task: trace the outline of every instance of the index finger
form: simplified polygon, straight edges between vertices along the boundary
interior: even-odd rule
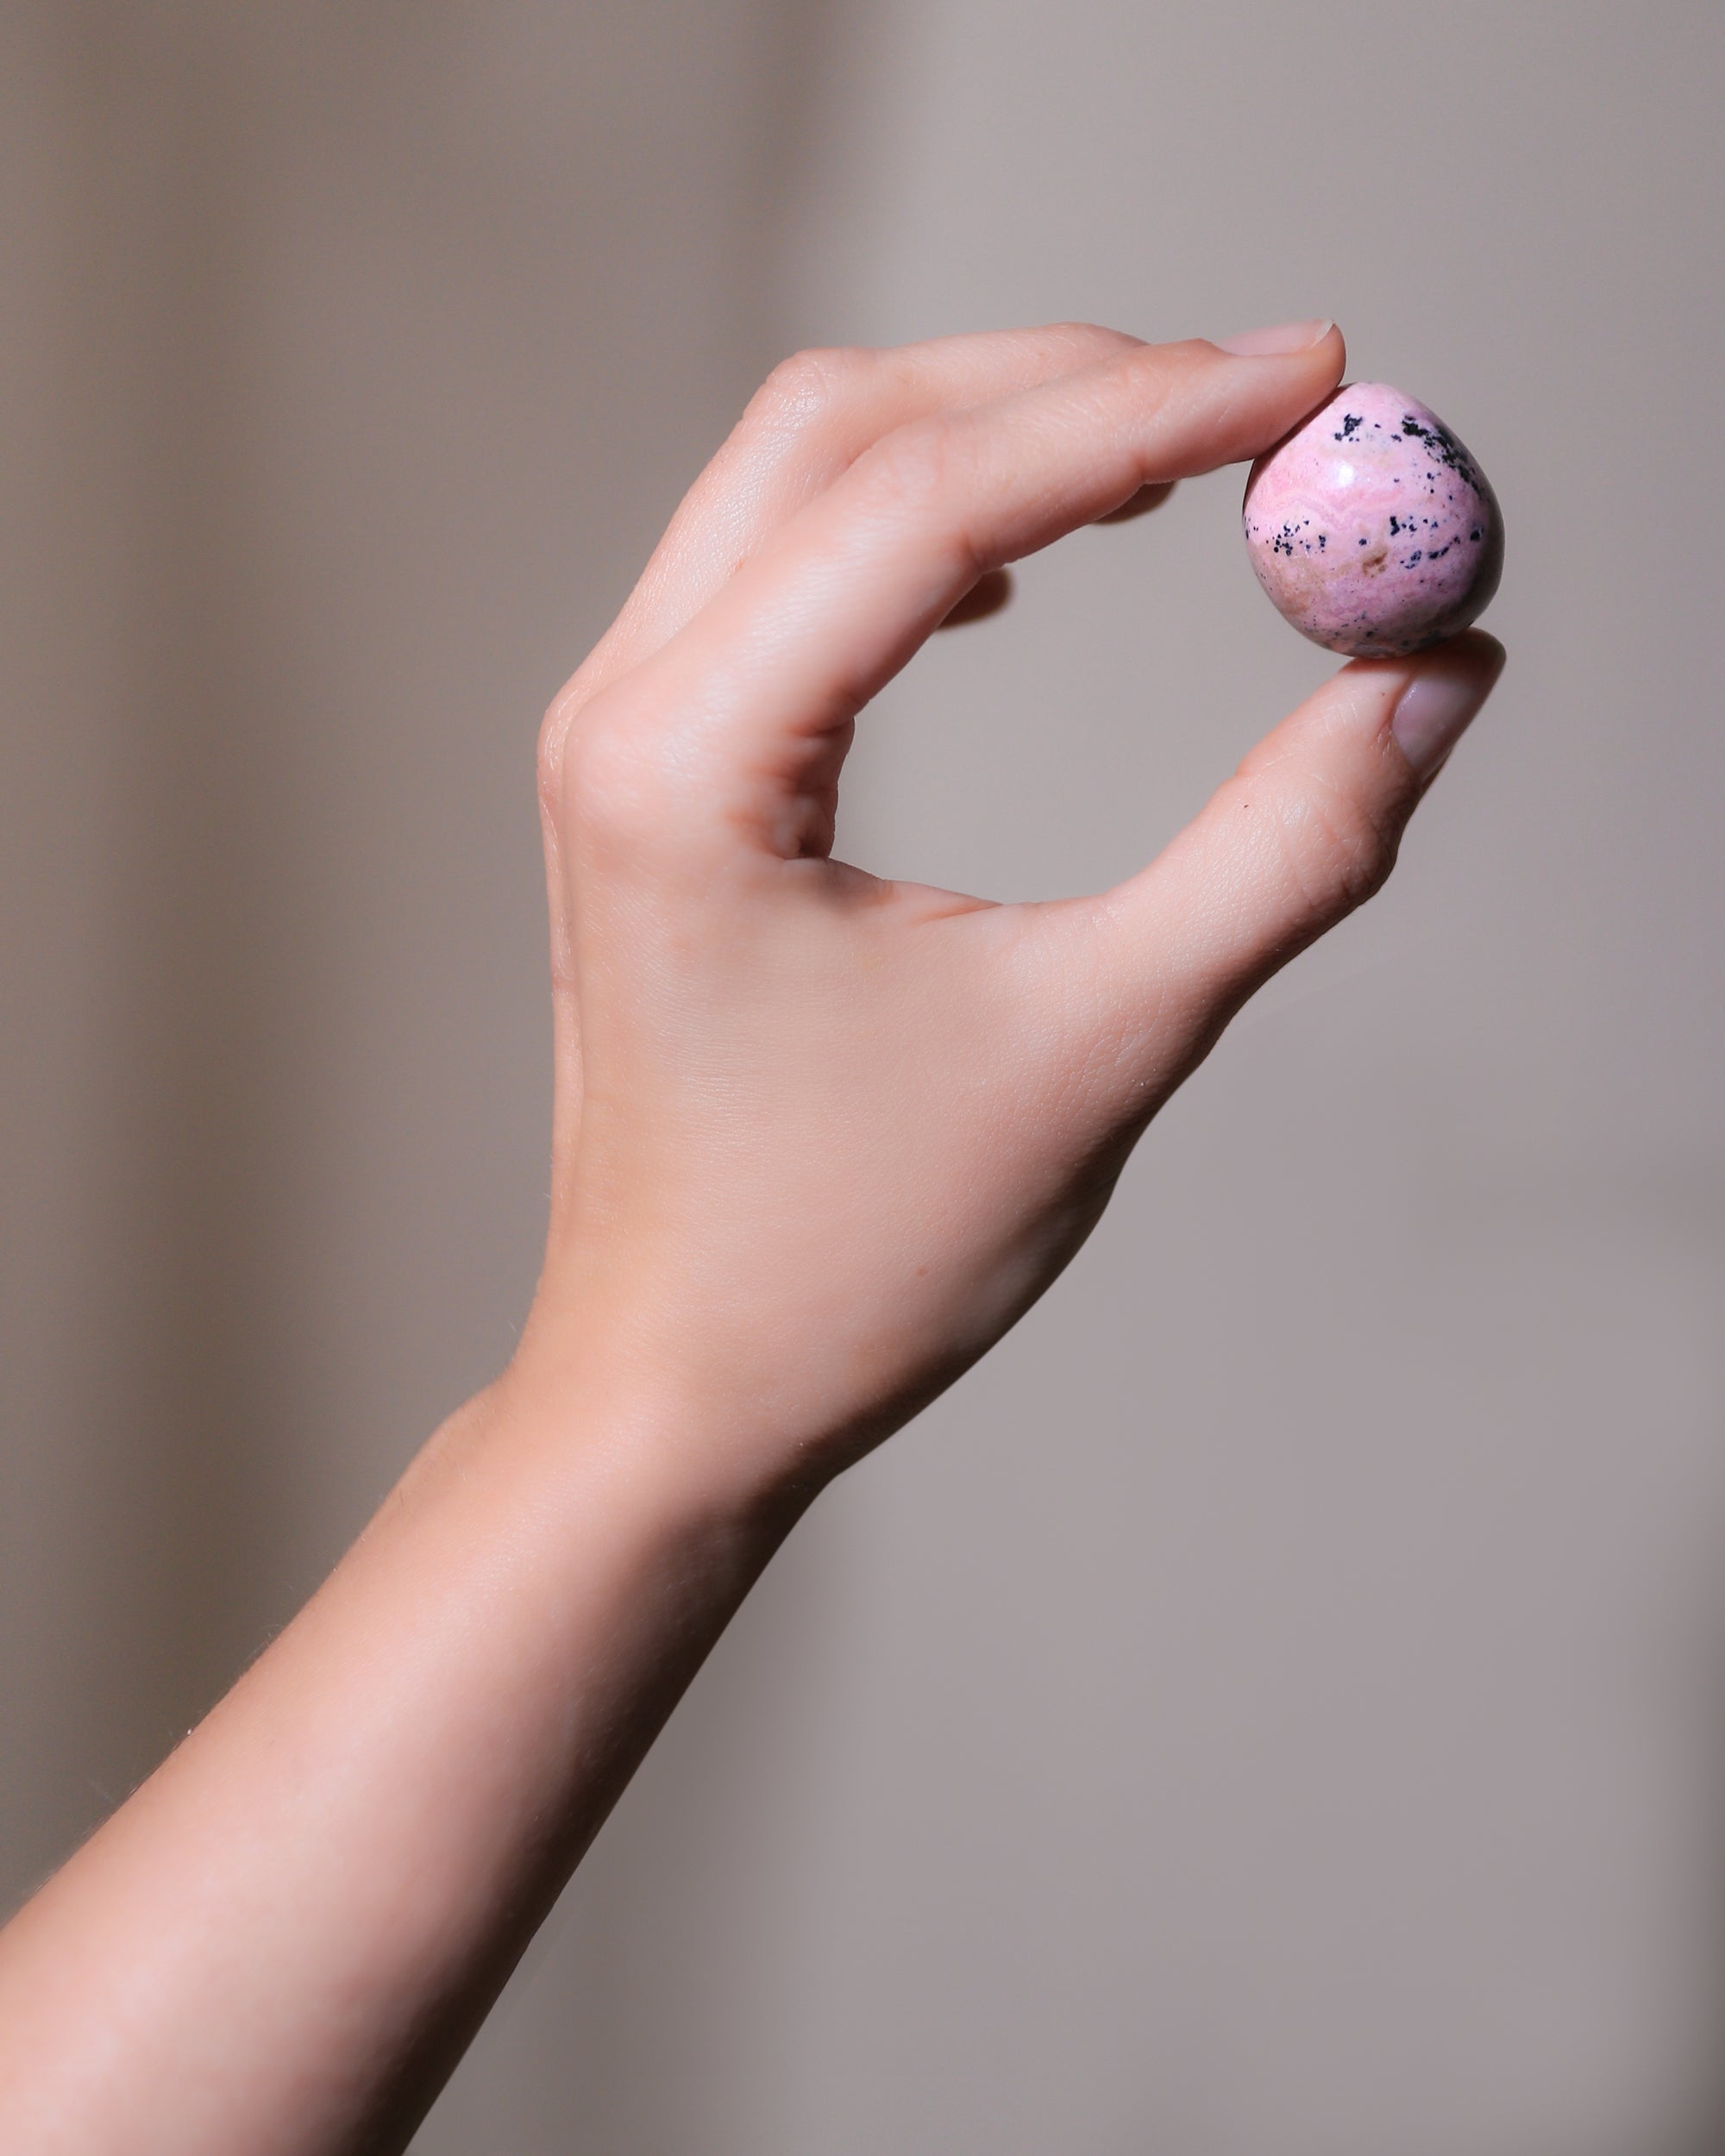
[[[772,851],[803,827],[794,808],[811,785],[831,785],[831,742],[983,573],[1040,548],[1154,486],[1250,457],[1275,442],[1332,391],[1344,367],[1344,342],[1332,328],[1302,352],[1236,355],[1203,341],[1134,348],[995,401],[915,421],[887,435],[778,533],[618,694],[618,722],[637,754],[685,775],[709,829],[743,824]]]
[[[1064,323],[1034,328],[951,336],[894,348],[813,349],[798,353],[776,367],[678,509],[616,623],[558,699],[580,702],[661,648],[779,528],[834,482],[880,437],[915,418],[993,400],[1144,346],[1141,340],[1098,324]]]

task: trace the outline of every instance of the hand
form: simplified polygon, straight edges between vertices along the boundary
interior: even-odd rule
[[[1339,337],[1258,357],[1069,329],[794,362],[775,377],[683,508],[621,619],[552,709],[543,741],[558,1053],[552,1221],[541,1290],[512,1369],[435,1437],[325,1585],[200,1725],[0,1936],[0,2141],[8,2148],[136,2156],[373,2156],[406,2146],[426,2106],[703,1656],[807,1497],[982,1351],[1057,1273],[1095,1219],[1135,1137],[1258,981],[1381,881],[1408,813],[1496,673],[1497,648],[1473,636],[1415,661],[1352,665],[1275,732],[1157,863],[1106,897],[1022,908],[882,882],[831,860],[837,781],[856,713],[930,632],[1007,561],[1179,477],[1260,451],[1330,392],[1343,364]]]
[[[1201,342],[1153,348],[1104,329],[1071,326],[872,353],[806,354],[775,373],[685,504],[618,624],[551,707],[542,742],[558,1049],[553,1213],[545,1276],[515,1376],[555,1387],[573,1354],[599,1357],[699,1425],[698,1471],[808,1489],[914,1412],[998,1338],[1062,1269],[1096,1221],[1135,1138],[1257,984],[1381,884],[1421,788],[1494,680],[1502,653],[1476,635],[1413,661],[1352,664],[1260,745],[1190,827],[1144,873],[1104,896],[1013,906],[876,878],[831,858],[839,775],[858,712],[944,619],[1009,562],[1172,481],[1261,452],[1333,390],[1345,355],[1333,329],[1290,353],[1238,356]]]

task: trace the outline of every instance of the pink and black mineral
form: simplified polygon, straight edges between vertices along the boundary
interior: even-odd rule
[[[1503,548],[1501,512],[1486,476],[1462,443],[1427,408],[1384,384],[1347,385],[1251,469],[1242,509],[1246,544],[1259,582],[1283,617],[1306,636],[1334,652],[1364,657],[1406,655],[1458,633],[1484,611],[1500,582]]]

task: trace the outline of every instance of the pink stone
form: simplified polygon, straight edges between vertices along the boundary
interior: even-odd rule
[[[1483,611],[1497,588],[1502,561],[1502,515],[1489,481],[1461,442],[1426,407],[1383,383],[1347,385],[1251,469],[1242,507],[1247,548],[1259,581],[1283,616],[1304,635],[1331,650],[1355,656],[1402,656],[1460,632]]]

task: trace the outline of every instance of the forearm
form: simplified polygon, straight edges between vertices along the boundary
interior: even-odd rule
[[[0,2145],[37,2151],[283,2153],[400,2147],[683,1688],[784,1532],[795,1504],[693,1476],[677,1409],[596,1382],[574,1395],[515,1376],[472,1404],[441,1432],[320,1593],[179,1750],[29,1905],[0,1940]]]

